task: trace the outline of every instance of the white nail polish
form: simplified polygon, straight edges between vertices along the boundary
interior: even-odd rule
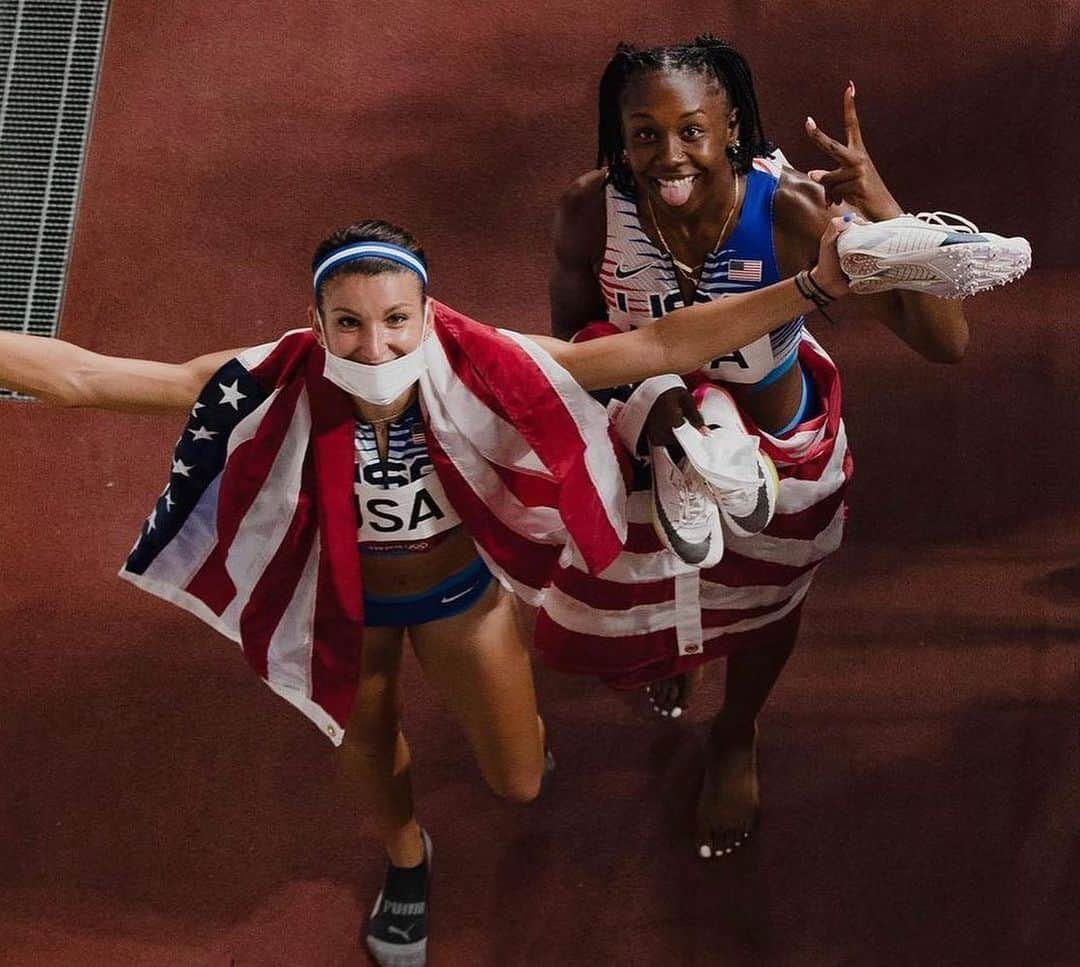
[[[710,848],[706,845],[701,845],[699,848],[699,855],[703,858],[709,858],[712,856],[712,852]]]
[[[671,711],[671,718],[677,718],[681,716],[683,712],[683,708],[676,706]]]

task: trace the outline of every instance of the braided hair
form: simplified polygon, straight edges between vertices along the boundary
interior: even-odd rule
[[[625,42],[619,43],[601,78],[598,99],[598,167],[607,167],[610,179],[619,191],[632,195],[636,192],[632,174],[623,156],[625,146],[621,118],[621,100],[628,83],[632,78],[649,73],[682,71],[702,74],[715,80],[727,95],[731,106],[738,111],[738,148],[729,152],[734,169],[741,174],[749,171],[754,157],[768,154],[773,148],[764,135],[749,65],[734,47],[709,33],[697,37],[690,43],[639,50]]]

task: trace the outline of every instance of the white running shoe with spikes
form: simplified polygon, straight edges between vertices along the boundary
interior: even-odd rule
[[[684,460],[677,465],[664,446],[654,446],[650,448],[652,471],[652,514],[654,529],[662,544],[687,564],[700,568],[708,568],[718,563],[723,555],[724,543],[719,510],[708,486],[697,471]]]
[[[700,400],[699,410],[710,432],[705,436],[685,423],[673,431],[690,464],[706,482],[718,507],[723,524],[734,537],[750,537],[763,531],[773,519],[779,494],[779,480],[773,461],[760,448],[759,439],[748,431],[730,393],[714,387]]]
[[[1024,274],[1031,265],[1031,246],[1023,237],[1008,238],[988,232],[981,232],[967,219],[944,211],[901,216],[877,223],[853,224],[840,235],[837,246],[841,267],[849,278],[851,291],[862,294],[898,289],[909,289],[944,298],[958,299],[1014,281]]]
[[[755,485],[738,500],[734,495],[728,495],[713,488],[723,522],[737,537],[750,537],[762,532],[774,518],[779,489],[779,479],[774,463],[768,455],[759,450],[757,454],[758,476]]]

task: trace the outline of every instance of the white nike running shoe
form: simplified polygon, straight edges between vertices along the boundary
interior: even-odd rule
[[[779,478],[773,462],[770,457],[759,449],[757,456],[758,464],[758,480],[755,487],[739,492],[725,492],[715,487],[712,488],[723,522],[738,537],[749,537],[762,532],[773,519],[779,490]]]
[[[924,213],[905,215],[877,223],[853,224],[840,235],[837,246],[841,267],[849,278],[852,292],[864,294],[894,289],[910,289],[949,299],[958,299],[1017,280],[1031,266],[1031,245],[1022,237],[1008,238],[979,230],[967,219],[945,212]]]
[[[698,408],[706,425],[712,432],[708,435],[688,439],[687,455],[709,486],[724,524],[737,537],[750,537],[764,530],[774,517],[779,491],[779,478],[772,459],[760,449],[759,440],[747,431],[733,399],[727,392],[715,389],[705,394]]]
[[[724,544],[719,511],[708,486],[694,468],[683,461],[685,468],[675,464],[664,446],[650,447],[653,480],[652,493],[652,513],[654,529],[662,543],[685,563],[701,568],[708,568],[719,562],[723,554]]]

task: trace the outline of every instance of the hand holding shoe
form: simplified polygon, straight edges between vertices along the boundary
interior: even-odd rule
[[[820,289],[831,299],[838,299],[849,291],[849,278],[841,267],[837,246],[839,236],[853,224],[866,224],[863,220],[850,213],[845,215],[831,218],[819,242],[818,262],[810,271],[810,276],[815,286]]]
[[[645,430],[648,441],[654,446],[670,446],[676,442],[672,430],[687,421],[694,427],[701,429],[705,424],[689,391],[684,387],[675,387],[664,392],[657,398],[650,411],[645,424]]]

